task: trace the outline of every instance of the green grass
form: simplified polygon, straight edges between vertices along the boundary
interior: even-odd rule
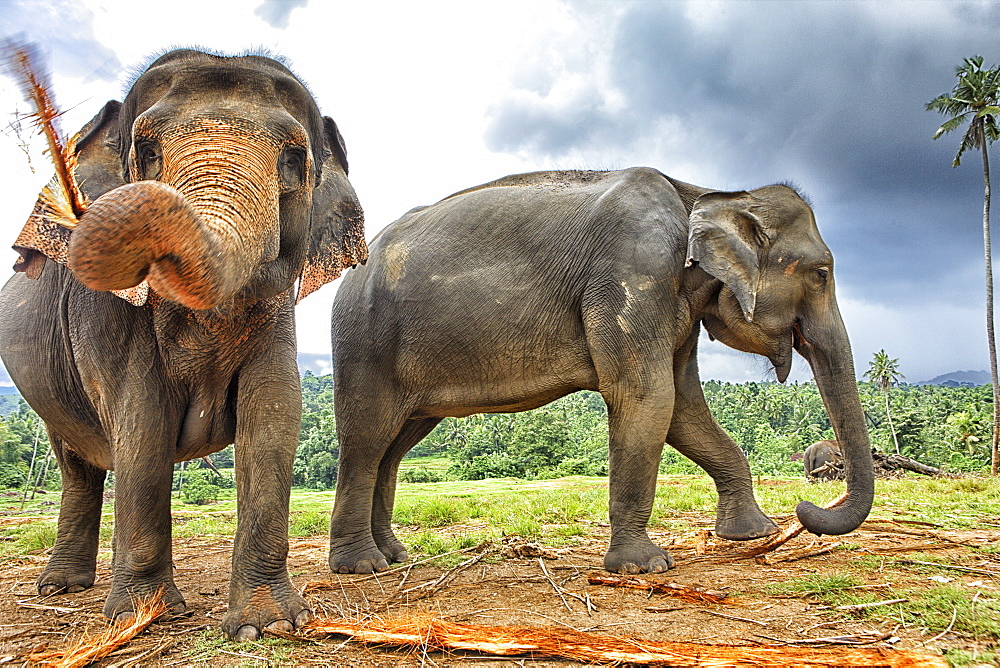
[[[274,666],[295,665],[291,651],[297,643],[282,639],[267,638],[256,641],[243,642],[236,644],[226,639],[222,632],[217,630],[205,630],[195,634],[191,648],[183,652],[189,665],[206,666],[224,661],[228,664],[232,661],[234,652],[246,658],[238,666]],[[253,659],[249,656],[260,656],[262,660]]]
[[[607,523],[607,477],[572,476],[555,480],[530,481],[511,479],[402,484],[398,485],[394,522],[404,530],[431,530],[449,526],[474,524],[489,535],[518,534],[535,539],[559,541],[583,534],[586,523]],[[926,522],[946,528],[974,528],[982,523],[1000,523],[1000,479],[984,478],[939,479],[912,476],[900,479],[877,481],[875,505],[871,518]],[[707,476],[661,475],[649,526],[682,533],[694,530],[684,513],[701,522],[715,514],[716,497],[713,484]],[[809,484],[798,478],[768,478],[755,481],[755,493],[762,508],[771,516],[789,517],[802,499],[823,505],[841,493],[844,483]],[[174,535],[181,538],[233,536],[236,526],[236,501],[229,489],[226,499],[206,506],[186,505],[174,496],[172,500]],[[6,540],[0,541],[0,558],[39,552],[50,546],[54,536],[54,520],[59,494],[51,493],[26,508],[24,514],[41,517],[37,522],[3,529]],[[297,537],[326,535],[335,492],[294,489],[291,498],[290,535]],[[102,545],[110,539],[113,500],[105,504],[102,528]],[[885,560],[859,555],[853,566],[871,569],[881,567]],[[443,464],[443,458],[420,458],[403,462]],[[998,548],[991,546],[980,548],[983,553],[994,554]]]
[[[894,599],[905,599],[905,602],[853,611],[828,610],[832,614],[856,616],[879,621],[899,621],[906,626],[918,628],[924,634],[941,632],[948,628],[967,637],[986,638],[1000,638],[1000,599],[976,597],[977,589],[947,584],[929,587],[921,586],[898,586],[873,589],[861,588],[862,580],[850,574],[828,575],[813,575],[768,586],[765,591],[773,595],[809,598],[832,607],[850,605],[858,605]]]

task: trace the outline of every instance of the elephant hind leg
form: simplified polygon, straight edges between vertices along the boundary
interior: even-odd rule
[[[79,592],[92,586],[96,577],[96,557],[98,546],[104,485],[106,472],[90,464],[68,449],[64,440],[50,431],[49,438],[61,472],[62,482],[62,496],[58,520],[56,541],[47,565],[37,580],[38,592],[43,595],[65,592]]]
[[[388,561],[373,537],[372,530],[376,481],[383,460],[405,425],[405,415],[394,415],[386,398],[383,407],[368,405],[363,410],[345,411],[338,406],[338,433],[340,445],[337,485],[334,506],[331,516],[329,567],[335,573],[368,573],[379,572],[388,568]]]
[[[379,549],[389,563],[406,561],[408,557],[406,547],[398,539],[392,530],[391,525],[399,464],[404,455],[432,431],[441,422],[441,418],[408,419],[383,456],[379,466],[374,494],[372,513],[372,535]]]

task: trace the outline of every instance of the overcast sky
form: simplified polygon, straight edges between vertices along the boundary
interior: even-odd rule
[[[982,166],[976,154],[951,168],[959,136],[930,140],[943,117],[924,111],[924,103],[955,85],[954,70],[964,57],[981,54],[989,66],[1000,61],[1000,3],[976,1],[782,2],[551,0],[490,2],[351,2],[310,0],[178,0],[154,5],[133,0],[0,0],[0,36],[19,34],[41,45],[49,57],[65,132],[74,132],[110,99],[122,99],[128,74],[154,54],[176,45],[199,45],[229,53],[262,46],[285,56],[344,134],[355,187],[365,208],[368,239],[411,207],[508,173],[557,168],[605,169],[647,164],[679,179],[718,189],[739,189],[792,180],[811,197],[823,237],[834,252],[840,305],[851,336],[859,375],[879,348],[887,351],[911,383],[959,369],[988,369],[984,321],[982,242]],[[51,171],[39,141],[7,127],[26,107],[11,80],[0,79],[0,250],[12,242]],[[773,379],[764,361],[711,343],[701,353],[702,377],[735,381]],[[297,310],[300,352],[329,353],[328,321],[335,284],[305,299]],[[808,380],[809,366],[797,357],[791,379]],[[0,268],[12,265],[16,254],[0,251]]]

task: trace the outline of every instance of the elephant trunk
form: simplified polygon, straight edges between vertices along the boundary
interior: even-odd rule
[[[69,267],[85,286],[98,290],[116,290],[131,287],[146,279],[159,295],[193,309],[212,309],[233,299],[248,282],[255,268],[277,257],[279,246],[278,187],[274,164],[277,150],[269,145],[255,151],[253,144],[238,136],[227,142],[226,131],[234,129],[216,125],[210,133],[190,131],[179,133],[171,143],[164,142],[162,181],[137,181],[108,192],[91,205],[72,234],[69,249]]]
[[[874,472],[870,444],[863,411],[858,394],[850,343],[836,303],[831,296],[831,302],[821,318],[801,319],[795,330],[795,347],[809,362],[842,451],[845,464],[848,496],[843,503],[833,508],[824,509],[805,501],[799,503],[796,509],[797,518],[806,529],[816,534],[839,535],[855,530],[868,517],[874,497]]]

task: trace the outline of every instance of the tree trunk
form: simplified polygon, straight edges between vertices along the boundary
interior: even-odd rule
[[[984,179],[984,210],[983,219],[984,251],[986,282],[986,300],[987,334],[993,394],[993,427],[991,451],[991,475],[997,475],[1000,458],[998,454],[998,443],[1000,443],[1000,377],[998,377],[998,368],[994,324],[994,306],[990,224],[990,175],[987,144],[984,137],[981,146],[983,159]]]
[[[891,417],[889,402],[889,395],[887,390],[884,393],[885,406],[888,422],[895,446],[895,450],[897,455],[901,454],[900,451],[898,440]]]

